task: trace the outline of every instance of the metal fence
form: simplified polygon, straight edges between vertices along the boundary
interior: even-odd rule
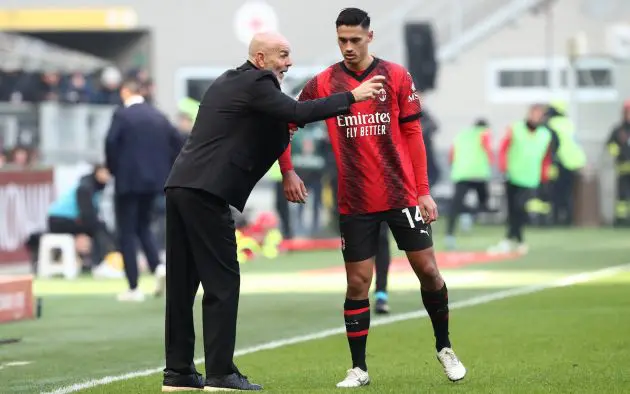
[[[10,149],[16,146],[25,146],[38,150],[40,162],[47,165],[70,164],[83,161],[88,162],[101,162],[104,158],[104,140],[115,108],[114,106],[81,104],[82,105],[69,105],[53,102],[38,104],[0,104],[0,145],[6,149]]]

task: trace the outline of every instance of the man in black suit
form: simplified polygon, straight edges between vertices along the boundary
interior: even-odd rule
[[[191,134],[175,163],[166,184],[167,247],[166,306],[166,367],[164,371],[163,392],[187,388],[261,390],[262,386],[250,383],[238,370],[233,362],[240,283],[240,274],[236,251],[235,229],[230,206],[242,211],[253,188],[287,147],[290,139],[288,122],[300,125],[347,113],[352,103],[372,98],[382,86],[383,77],[375,77],[353,91],[336,94],[327,98],[299,103],[280,91],[280,82],[291,65],[289,42],[278,33],[263,33],[254,36],[249,49],[249,60],[238,68],[229,70],[216,79],[205,93]],[[204,290],[202,305],[206,380],[197,372],[193,363],[195,337],[192,308],[200,282]]]
[[[165,267],[161,267],[155,240],[150,228],[152,219],[153,205],[157,195],[163,192],[163,186],[174,160],[181,148],[183,142],[177,130],[159,110],[144,101],[140,94],[141,84],[134,80],[128,80],[123,83],[120,94],[125,106],[116,111],[106,138],[106,162],[108,168],[115,178],[115,194],[114,198],[117,230],[120,251],[123,257],[125,270],[129,285],[129,290],[117,296],[120,301],[144,301],[144,295],[138,288],[138,271],[136,237],[139,239],[150,269],[156,276],[156,294],[160,293],[164,285]]]

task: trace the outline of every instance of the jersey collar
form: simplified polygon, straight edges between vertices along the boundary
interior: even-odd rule
[[[375,69],[378,64],[380,60],[380,59],[374,57],[373,61],[368,68],[364,70],[361,74],[357,74],[357,73],[347,68],[347,67],[343,61],[340,62],[340,66],[343,71],[350,76],[360,82],[361,82]]]

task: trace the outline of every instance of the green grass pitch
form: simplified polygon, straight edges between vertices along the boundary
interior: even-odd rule
[[[452,306],[450,331],[455,350],[469,370],[465,381],[449,383],[435,357],[430,321],[424,316],[418,288],[409,270],[393,268],[390,279],[392,318],[373,317],[368,343],[368,363],[373,384],[358,390],[382,393],[630,393],[630,267],[594,277],[576,276],[630,263],[628,231],[599,229],[561,230],[530,230],[528,237],[531,249],[530,255],[518,259],[443,269]],[[140,304],[122,304],[115,301],[115,293],[125,288],[123,281],[95,281],[85,278],[72,282],[57,280],[35,281],[35,294],[44,298],[42,319],[0,326],[0,338],[22,338],[18,344],[0,345],[0,393],[70,392],[86,386],[85,392],[122,393],[160,393],[161,375],[155,372],[163,362],[163,299],[150,299]],[[271,393],[316,393],[339,392],[335,387],[349,366],[348,346],[342,332],[343,271],[329,270],[317,274],[314,270],[341,266],[339,251],[285,255],[275,260],[257,260],[244,264],[237,347],[243,354],[235,359],[241,370]],[[480,250],[501,238],[501,228],[477,228],[459,239],[462,250]],[[287,345],[275,341],[331,330],[337,330],[322,338]],[[202,355],[201,327],[197,318],[197,357]],[[150,291],[152,278],[144,277],[141,286]],[[585,283],[562,283],[557,280],[569,277]],[[259,350],[258,345],[271,343],[271,349]],[[567,286],[546,288],[550,284]]]

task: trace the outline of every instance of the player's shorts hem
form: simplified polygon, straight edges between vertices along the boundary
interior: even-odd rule
[[[434,246],[432,243],[431,245],[427,245],[412,247],[405,247],[405,248],[398,246],[398,248],[400,251],[409,252],[417,252],[424,251],[428,249],[433,248]]]
[[[376,255],[375,254],[365,257],[361,257],[357,259],[355,258],[348,258],[345,256],[343,256],[344,263],[353,264],[360,263],[367,260],[375,258]]]

